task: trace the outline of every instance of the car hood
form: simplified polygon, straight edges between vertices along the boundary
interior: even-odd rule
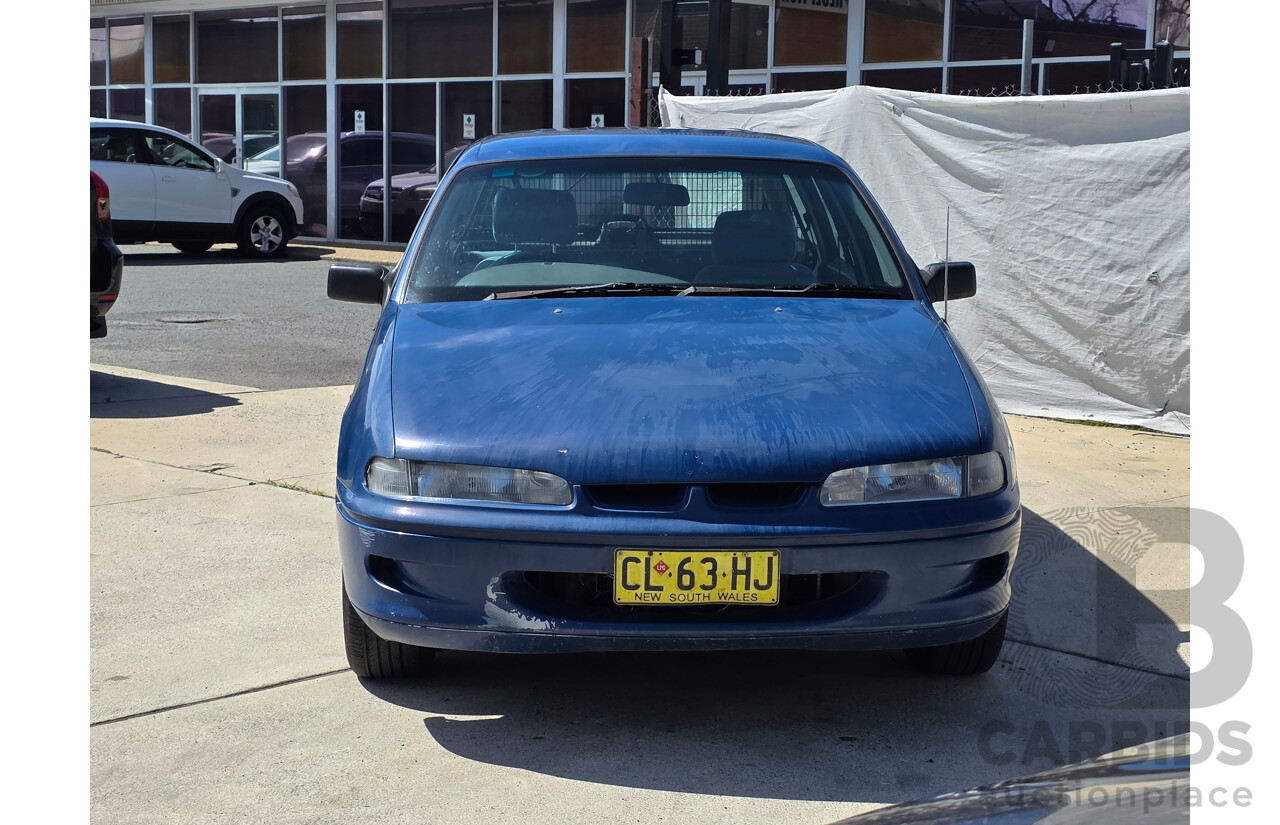
[[[242,169],[228,164],[224,166],[228,176],[240,183],[281,190],[288,191],[288,182],[277,176],[264,174],[248,169]]]
[[[836,469],[874,463],[963,455],[978,448],[978,430],[971,396],[960,365],[939,323],[916,301],[751,297],[631,297],[554,298],[405,305],[399,309],[393,342],[392,405],[397,457],[525,468],[557,473],[577,483],[755,481],[819,481]]]
[[[434,185],[438,183],[438,177],[435,173],[421,171],[394,175],[391,180],[393,188],[406,189],[427,185]],[[369,186],[382,187],[385,183],[385,179],[380,178],[371,182]]]

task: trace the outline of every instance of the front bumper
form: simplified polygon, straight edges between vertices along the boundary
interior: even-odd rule
[[[768,649],[891,649],[948,644],[974,638],[995,624],[1010,602],[1009,577],[1020,538],[1021,512],[996,528],[921,539],[861,542],[853,535],[819,543],[779,537],[721,538],[657,536],[639,542],[636,536],[592,537],[549,535],[530,542],[527,533],[507,541],[489,534],[465,537],[413,534],[361,523],[339,503],[338,523],[344,581],[350,600],[370,628],[383,639],[431,648],[520,653],[549,652]],[[613,555],[618,547],[670,548],[780,549],[783,603],[776,607],[623,607],[610,604]]]

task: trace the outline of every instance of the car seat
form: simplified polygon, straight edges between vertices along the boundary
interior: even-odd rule
[[[514,189],[501,189],[495,197],[492,222],[493,238],[497,243],[513,246],[513,252],[503,257],[486,259],[476,266],[477,270],[500,264],[526,260],[550,260],[556,258],[558,247],[571,244],[578,239],[578,229],[576,204],[570,192],[553,189]]]
[[[796,250],[796,230],[790,214],[780,210],[755,210],[751,211],[726,211],[717,217],[712,236],[712,262],[695,275],[694,284],[733,285],[796,285],[813,283],[816,277],[811,269],[793,261]]]

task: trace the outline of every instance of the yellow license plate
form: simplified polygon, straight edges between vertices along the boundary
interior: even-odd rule
[[[682,605],[706,604],[777,605],[779,597],[780,562],[778,550],[743,551],[720,551],[618,549],[615,556],[614,575],[614,601],[618,604]]]

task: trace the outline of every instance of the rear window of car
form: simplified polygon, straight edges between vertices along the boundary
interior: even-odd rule
[[[890,243],[848,176],[835,167],[817,163],[719,158],[624,157],[620,158],[573,158],[478,165],[463,170],[439,196],[408,272],[404,301],[478,300],[505,290],[557,288],[610,282],[767,288],[830,284],[881,290],[881,297],[913,297]]]

